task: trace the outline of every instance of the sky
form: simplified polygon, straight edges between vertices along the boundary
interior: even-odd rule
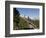
[[[18,12],[19,10],[20,15],[24,15],[27,16],[35,18],[33,17],[39,17],[39,8],[17,8]]]

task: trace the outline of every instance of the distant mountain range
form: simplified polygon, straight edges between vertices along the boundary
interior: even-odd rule
[[[33,17],[22,15],[19,16],[21,17],[29,19],[28,18],[28,17],[32,20],[39,20],[39,17]]]

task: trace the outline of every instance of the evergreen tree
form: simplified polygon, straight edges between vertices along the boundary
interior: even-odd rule
[[[14,27],[15,30],[15,25],[17,28],[19,28],[19,24],[18,26],[20,19],[19,15],[20,15],[19,11],[15,8],[14,9],[14,23],[16,23],[16,26],[15,24]]]

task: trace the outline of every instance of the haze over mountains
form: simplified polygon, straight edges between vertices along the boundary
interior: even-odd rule
[[[28,16],[31,20],[39,20],[39,17],[33,17],[24,15],[20,15],[20,17],[27,18],[28,20]]]

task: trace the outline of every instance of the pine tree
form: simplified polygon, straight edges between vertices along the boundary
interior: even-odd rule
[[[19,15],[20,15],[19,11],[15,8],[14,9],[14,23],[16,23],[16,26],[15,24],[14,27],[15,30],[15,25],[17,28],[19,28],[19,24],[18,26],[20,19]]]

